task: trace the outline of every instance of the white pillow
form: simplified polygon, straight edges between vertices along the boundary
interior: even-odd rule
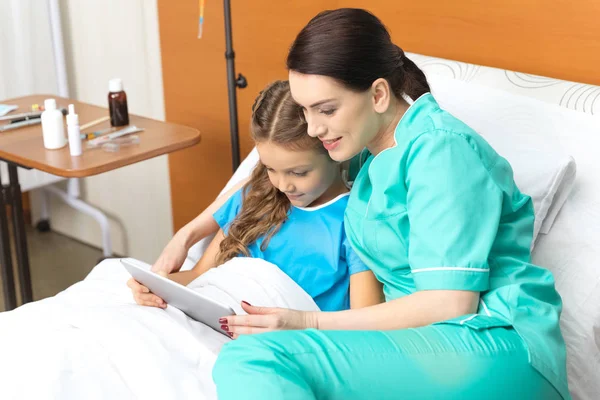
[[[562,207],[573,187],[575,181],[576,169],[575,161],[571,156],[551,154],[533,149],[529,150],[519,149],[510,153],[506,157],[513,168],[515,182],[522,192],[531,196],[534,206],[535,217],[534,228],[534,243],[539,233],[547,234],[550,230],[559,211]]]

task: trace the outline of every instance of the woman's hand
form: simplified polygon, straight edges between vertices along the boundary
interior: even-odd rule
[[[189,250],[186,245],[186,241],[184,235],[180,231],[172,238],[162,252],[157,260],[151,268],[152,271],[165,276],[173,272],[179,271],[186,259]]]
[[[162,298],[159,297],[154,294],[152,294],[148,288],[142,285],[134,279],[130,278],[127,282],[127,286],[131,289],[135,300],[137,304],[147,306],[162,308],[166,308],[167,305]]]
[[[253,306],[246,302],[242,302],[242,307],[249,315],[241,315],[224,317],[219,320],[223,330],[229,332],[229,336],[235,339],[240,335],[260,333],[278,330],[299,330],[311,328],[318,329],[317,313],[300,311],[280,308],[258,307]]]

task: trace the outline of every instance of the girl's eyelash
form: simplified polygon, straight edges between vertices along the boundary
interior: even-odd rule
[[[321,113],[325,115],[331,115],[337,110],[333,109],[330,109],[326,110],[320,110],[320,114]]]
[[[289,173],[295,176],[301,177],[305,177],[308,173],[310,171],[300,172],[296,172],[290,171]],[[267,172],[273,173],[274,171],[273,169],[269,168],[267,168]]]

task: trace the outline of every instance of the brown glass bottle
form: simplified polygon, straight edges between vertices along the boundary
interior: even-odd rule
[[[111,126],[116,127],[124,126],[129,124],[129,119],[127,101],[127,96],[123,89],[123,85],[121,79],[113,79],[109,81],[109,91],[108,98],[110,118]]]

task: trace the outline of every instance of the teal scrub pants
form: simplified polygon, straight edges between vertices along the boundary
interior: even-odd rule
[[[346,400],[359,399],[511,399],[538,399],[551,400],[562,398],[551,384],[528,363],[528,353],[522,340],[512,328],[494,328],[478,330],[458,325],[438,324],[420,328],[395,331],[285,331],[245,336],[224,345],[212,372],[220,400],[238,399],[342,399]]]

